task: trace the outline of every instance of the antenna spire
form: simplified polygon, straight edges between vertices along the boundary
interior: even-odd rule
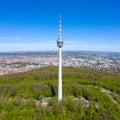
[[[59,27],[59,40],[62,40],[62,15],[60,14]]]

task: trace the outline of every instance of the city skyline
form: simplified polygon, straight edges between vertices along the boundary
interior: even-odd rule
[[[61,13],[63,18],[63,39],[65,43],[63,50],[77,50],[100,51],[107,51],[120,52],[120,11],[119,4],[120,4],[119,0],[105,0],[107,1],[99,0],[90,0],[92,1],[87,0],[83,1],[84,0],[65,0],[67,1],[59,0],[54,1],[50,0],[43,0],[45,1],[33,0],[18,1],[12,0],[0,0],[0,52],[19,51],[34,51],[53,50],[57,50],[56,44],[58,33],[59,14]]]

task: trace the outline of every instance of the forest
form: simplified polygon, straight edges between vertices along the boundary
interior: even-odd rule
[[[0,76],[0,120],[120,120],[120,73],[108,72],[104,70],[97,70],[89,68],[63,67],[63,100],[58,103],[57,96],[58,67],[52,66],[48,66],[50,67],[45,67],[31,70],[27,72]],[[42,106],[42,102],[45,98],[49,98],[49,102],[48,102],[47,106]]]

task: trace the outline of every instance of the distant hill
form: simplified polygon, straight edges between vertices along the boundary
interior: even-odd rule
[[[57,86],[58,72],[58,68],[53,66],[41,68],[39,69],[35,69],[24,73],[20,73],[9,75],[0,76],[0,120],[119,120],[120,116],[120,73],[112,73],[100,70],[96,70],[88,68],[63,67],[63,101],[57,103]],[[51,98],[46,108],[41,104],[44,98]]]

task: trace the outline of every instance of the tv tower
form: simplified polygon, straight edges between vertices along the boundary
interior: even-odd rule
[[[59,36],[57,41],[57,45],[59,49],[59,65],[58,78],[58,102],[62,100],[62,48],[63,44],[62,35],[62,17],[60,14],[59,27]]]

